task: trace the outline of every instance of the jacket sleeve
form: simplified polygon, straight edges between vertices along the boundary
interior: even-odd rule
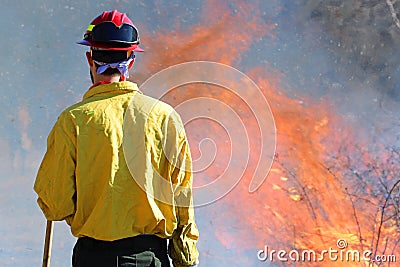
[[[192,266],[198,262],[199,253],[196,244],[199,236],[199,232],[195,220],[192,192],[192,182],[193,178],[191,157],[189,147],[184,130],[182,125],[180,132],[177,135],[177,153],[176,158],[178,159],[172,174],[172,180],[176,187],[174,194],[175,198],[176,211],[178,222],[177,227],[173,233],[172,238],[169,243],[169,254],[175,267],[188,266]],[[180,124],[180,117],[178,121]]]
[[[34,189],[38,196],[37,202],[47,219],[52,221],[63,220],[74,214],[75,210],[76,189],[75,184],[76,140],[76,130],[71,115],[67,112],[63,112],[58,119],[47,139],[47,150],[38,171],[34,187]]]

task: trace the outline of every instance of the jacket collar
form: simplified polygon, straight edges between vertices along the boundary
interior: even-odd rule
[[[95,85],[89,88],[89,90],[84,94],[83,99],[86,99],[91,97],[97,94],[105,93],[113,91],[121,90],[130,91],[136,91],[141,93],[138,88],[136,83],[134,83],[127,81],[123,81],[121,82],[117,82]]]

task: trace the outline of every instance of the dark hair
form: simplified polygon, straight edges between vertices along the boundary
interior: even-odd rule
[[[102,74],[103,75],[110,76],[115,75],[119,74],[118,75],[122,74],[120,72],[117,68],[112,68],[110,67],[106,69]],[[100,64],[99,66],[96,62],[95,64],[97,69],[100,66]]]

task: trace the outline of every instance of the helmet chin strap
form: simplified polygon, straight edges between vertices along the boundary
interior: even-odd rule
[[[108,68],[114,68],[118,69],[121,74],[120,82],[121,81],[125,81],[127,77],[128,79],[129,77],[129,66],[134,62],[135,58],[135,57],[134,53],[131,53],[130,57],[124,61],[113,63],[109,63],[99,62],[94,60],[95,63],[99,65],[96,72],[99,74],[101,74],[105,72]]]

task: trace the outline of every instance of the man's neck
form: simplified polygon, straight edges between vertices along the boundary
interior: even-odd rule
[[[109,76],[103,75],[96,75],[96,77],[94,77],[94,84],[96,83],[103,82],[107,83],[118,82],[120,81],[120,76],[118,75]]]

